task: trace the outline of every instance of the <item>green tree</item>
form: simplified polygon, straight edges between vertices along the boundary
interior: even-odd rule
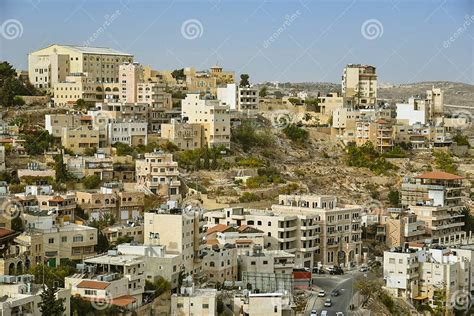
[[[117,245],[125,243],[129,243],[133,241],[135,239],[131,236],[126,235],[124,236],[118,237],[116,243]]]
[[[269,89],[265,86],[264,86],[260,89],[259,93],[259,97],[263,98],[267,96],[268,90]]]
[[[60,153],[54,156],[55,163],[54,166],[56,178],[56,183],[63,183],[67,182],[70,178],[70,176],[67,170],[66,164],[64,163],[62,151],[60,151]]]
[[[97,243],[95,246],[95,251],[98,253],[102,253],[107,252],[110,248],[110,244],[105,234],[100,230],[98,232],[98,236]]]
[[[145,290],[148,291],[155,291],[154,293],[154,297],[158,297],[163,294],[163,293],[168,292],[171,290],[171,284],[166,279],[161,276],[159,276],[156,281],[153,282],[146,280],[145,286]]]
[[[388,198],[391,205],[392,206],[396,207],[400,206],[400,195],[399,191],[395,190],[390,190],[389,195],[388,193]]]
[[[180,68],[182,69],[177,69],[173,70],[171,74],[173,78],[175,78],[177,80],[185,80],[186,78],[186,76],[184,72],[184,68]]]
[[[45,131],[30,131],[24,135],[25,141],[25,149],[29,155],[41,155],[50,148],[54,141],[54,138],[50,135],[49,135],[48,131],[44,130]]]
[[[241,73],[239,86],[242,87],[246,87],[250,86],[249,79],[249,75],[247,74],[242,74]]]
[[[85,188],[89,190],[99,188],[101,181],[100,177],[98,174],[94,174],[86,177],[82,180],[82,182]]]
[[[40,293],[41,298],[41,302],[39,304],[40,310],[43,316],[62,316],[66,309],[63,304],[64,299],[57,299],[55,295],[58,291],[58,288],[54,286],[47,287],[43,285],[43,290],[41,294]]]
[[[89,147],[85,148],[83,152],[83,156],[94,156],[97,151],[97,148],[95,147]]]
[[[457,167],[452,156],[449,152],[442,150],[438,150],[440,151],[434,151],[433,154],[435,158],[435,163],[437,168],[446,172],[451,173],[456,173],[457,169]]]
[[[466,146],[470,147],[470,145],[469,140],[467,136],[462,134],[459,130],[453,138],[453,140],[457,145],[462,146]]]
[[[207,146],[203,148],[203,162],[204,160],[203,167],[204,169],[209,170],[210,168],[210,163],[209,150]]]
[[[283,129],[283,133],[290,139],[293,141],[303,143],[308,137],[308,133],[309,132],[304,129],[299,127],[295,124],[290,124]]]
[[[13,105],[17,106],[21,106],[25,105],[26,102],[25,101],[22,97],[18,96],[14,96],[13,101]]]
[[[118,156],[124,156],[129,155],[133,156],[135,155],[135,151],[132,147],[127,144],[119,142],[112,146],[116,148],[116,152]]]

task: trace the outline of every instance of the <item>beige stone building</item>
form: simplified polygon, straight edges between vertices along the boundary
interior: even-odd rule
[[[38,284],[32,284],[34,280],[33,275],[20,275],[16,276],[12,275],[2,275],[2,279],[0,282],[0,296],[3,298],[0,303],[0,314],[3,316],[15,316],[19,315],[38,316],[43,315],[39,306],[42,301],[41,295],[43,291],[42,285]],[[71,315],[70,304],[71,291],[68,289],[59,288],[55,295],[56,299],[61,299],[64,310],[64,315]]]
[[[369,142],[371,142],[375,149],[382,153],[389,151],[394,148],[393,133],[393,129],[391,123],[382,119],[375,121],[370,121],[362,120],[356,121],[356,133],[355,142],[357,146],[361,146]]]
[[[362,108],[370,108],[376,106],[377,96],[377,76],[375,67],[367,65],[353,64],[349,64],[344,69],[342,79],[342,93],[343,97],[352,99],[352,105]]]
[[[35,87],[42,88],[53,88],[56,83],[63,82],[69,74],[87,73],[89,78],[94,82],[103,83],[119,83],[119,67],[123,62],[133,62],[133,55],[108,48],[96,47],[90,47],[54,44],[45,48],[32,52],[28,56],[28,68],[29,80]]]
[[[225,245],[220,245],[216,244],[211,246],[210,245],[203,250],[203,259],[201,264],[202,272],[206,277],[207,280],[221,284],[225,281],[236,281],[237,279],[238,266],[237,261],[237,248],[225,247]]]
[[[200,98],[199,94],[187,94],[186,98],[182,102],[182,114],[183,120],[193,124],[198,123],[202,125],[204,130],[204,136],[206,143],[209,147],[214,147],[223,146],[230,149],[230,108],[226,105],[220,105],[218,100],[209,100]]]
[[[47,261],[48,266],[55,267],[60,264],[62,259],[77,260],[81,260],[87,257],[95,254],[94,246],[97,244],[97,228],[70,223],[65,223],[62,225],[50,225],[47,227],[30,229],[17,237],[16,241],[30,253],[31,263],[35,265]]]
[[[181,183],[179,179],[178,163],[174,161],[172,154],[167,154],[156,151],[152,153],[146,153],[143,159],[136,159],[136,174],[137,182],[139,186],[145,187],[153,193],[169,197],[171,199],[180,199],[180,189]]]
[[[144,273],[147,281],[153,282],[157,280],[161,277],[170,282],[172,290],[178,287],[179,276],[181,264],[181,256],[178,254],[173,254],[168,252],[165,246],[154,244],[136,244],[124,243],[117,246],[118,252],[125,255],[134,255],[141,256],[145,264],[146,269]]]
[[[179,294],[173,294],[171,298],[171,315],[176,316],[196,315],[197,316],[208,316],[217,315],[217,297],[218,291],[215,289],[195,289],[193,285],[186,285],[181,290]]]
[[[81,126],[80,116],[71,114],[45,114],[45,128],[48,132],[48,133],[54,137],[61,138],[63,135],[63,128],[68,127],[72,128]]]
[[[76,191],[76,203],[84,212],[93,218],[98,219],[107,214],[113,215],[118,222],[126,222],[130,220],[136,220],[143,214],[145,194],[139,191],[126,191],[120,183],[112,183],[104,183],[99,190],[85,191]]]
[[[425,223],[425,238],[430,238],[434,244],[456,243],[460,244],[466,237],[466,233],[462,229],[465,225],[462,211],[465,206],[462,202],[462,193],[465,188],[463,184],[463,177],[445,172],[428,172],[412,178],[405,178],[401,188],[401,203],[417,216],[417,218]]]
[[[132,310],[142,305],[143,298],[143,294],[145,290],[145,264],[141,256],[118,254],[118,251],[108,251],[110,253],[85,259],[81,268],[84,272],[65,278],[65,287],[71,289],[71,294],[86,300],[100,302],[100,300],[106,300],[109,304],[114,305]]]
[[[181,123],[176,120],[172,119],[170,124],[161,124],[161,137],[177,145],[179,149],[184,150],[192,150],[202,148],[204,141],[203,139],[202,126],[200,123]]]
[[[70,150],[76,154],[83,154],[84,150],[88,148],[99,148],[99,130],[91,128],[87,126],[83,126],[75,128],[63,128],[63,131],[61,139],[62,146]]]
[[[377,229],[377,237],[382,239],[388,247],[400,247],[409,242],[414,242],[423,240],[425,232],[425,223],[417,218],[415,214],[408,213],[402,209],[388,209],[388,216],[382,218],[381,225]]]
[[[154,212],[147,212],[144,216],[144,226],[145,230],[144,241],[145,244],[159,244],[165,246],[168,253],[180,255],[181,265],[180,269],[186,274],[191,274],[200,273],[201,268],[202,252],[204,248],[204,234],[202,228],[203,223],[199,212],[192,210],[169,209],[171,210],[158,210]]]

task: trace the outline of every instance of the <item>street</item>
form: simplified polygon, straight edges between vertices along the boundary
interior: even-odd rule
[[[335,316],[337,312],[342,312],[346,315],[351,315],[349,312],[349,306],[354,295],[353,286],[356,279],[365,274],[357,271],[345,273],[344,275],[331,275],[327,274],[319,275],[313,275],[313,291],[315,291],[305,315],[309,315],[312,310],[316,310],[319,315],[322,310],[328,310],[328,316]],[[324,307],[324,302],[329,297],[332,302],[332,307]],[[326,297],[317,297],[317,293],[321,289],[326,291]],[[341,293],[337,296],[331,296],[331,292],[336,289]]]

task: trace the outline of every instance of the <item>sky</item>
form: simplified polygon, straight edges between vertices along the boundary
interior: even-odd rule
[[[27,69],[27,56],[29,52],[54,44],[66,44],[108,47],[133,54],[136,61],[157,69],[174,69],[193,66],[199,69],[206,69],[217,63],[225,69],[249,74],[251,82],[275,81],[284,82],[331,82],[340,83],[343,67],[349,63],[369,64],[377,67],[379,82],[398,84],[426,81],[452,81],[474,84],[474,0],[200,0],[0,0],[0,59],[10,62],[18,69]]]

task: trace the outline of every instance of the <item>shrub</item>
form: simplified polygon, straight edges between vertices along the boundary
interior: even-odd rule
[[[303,142],[307,139],[308,135],[308,131],[304,130],[306,129],[301,128],[294,124],[289,125],[283,129],[283,133],[290,139],[293,141],[302,143]]]

